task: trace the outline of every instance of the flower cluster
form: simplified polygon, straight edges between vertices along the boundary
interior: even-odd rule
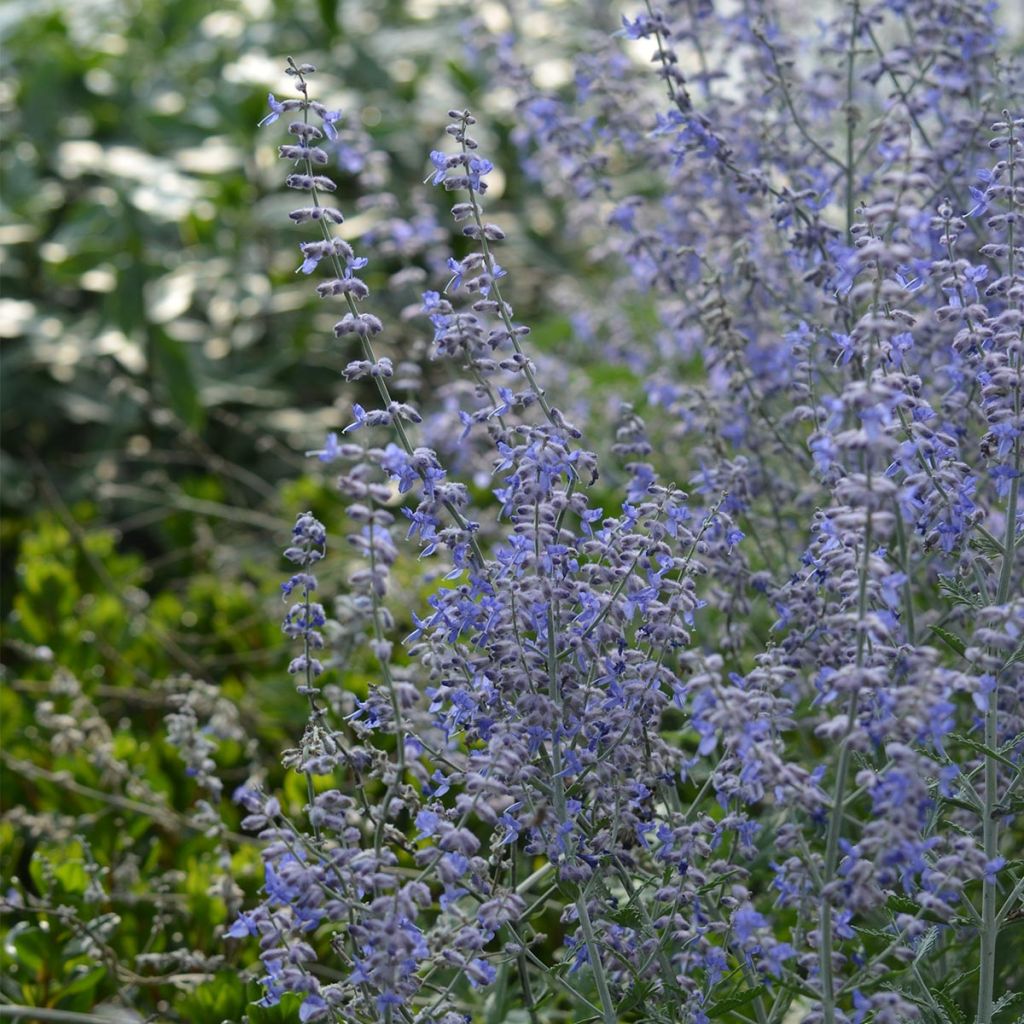
[[[301,99],[272,102],[267,124],[294,110],[287,185],[310,195],[291,220],[319,227],[320,238],[302,243],[302,273],[329,272],[315,292],[341,310],[333,332],[347,354],[343,378],[358,391],[351,418],[315,455],[338,466],[356,563],[347,580],[339,633],[366,639],[375,677],[357,694],[321,691],[324,609],[311,599],[325,530],[308,512],[296,522],[285,632],[304,646],[290,666],[311,706],[306,737],[285,759],[308,779],[303,822],[251,787],[239,796],[264,844],[265,898],[232,926],[232,936],[259,936],[267,1004],[297,992],[302,1020],[457,1024],[477,989],[492,986],[538,1022],[548,1001],[589,1019],[707,1021],[731,1004],[775,1024],[794,1011],[810,1022],[916,1020],[933,1002],[943,955],[974,958],[978,1022],[991,1024],[998,998],[998,943],[1024,886],[1009,852],[1022,770],[1022,455],[1024,368],[1023,120],[1003,111],[981,143],[988,96],[1012,85],[985,62],[995,43],[989,12],[975,0],[890,5],[856,2],[822,28],[819,59],[809,66],[779,18],[685,2],[631,13],[615,40],[579,58],[575,101],[596,111],[586,120],[563,97],[543,96],[504,39],[488,50],[518,94],[525,170],[560,198],[570,181],[578,238],[600,225],[602,254],[627,268],[588,303],[586,329],[626,335],[608,354],[643,376],[649,416],[622,402],[605,446],[600,415],[578,427],[546,390],[544,366],[508,299],[510,275],[495,257],[507,234],[483,209],[491,172],[469,110],[449,110],[448,145],[431,153],[429,182],[452,194],[461,247],[421,304],[433,332],[429,355],[463,380],[445,391],[444,415],[458,442],[431,446],[431,415],[404,398],[383,321],[366,310],[365,260],[337,235],[326,153],[315,145],[341,118],[308,97],[309,65],[290,65]],[[411,612],[396,608],[396,568],[410,549],[441,570]],[[621,315],[640,295],[657,323],[644,332]],[[657,76],[623,59],[618,44],[648,48]],[[614,160],[646,174],[650,187],[610,180]],[[739,103],[736,84],[764,89],[764,105]]]

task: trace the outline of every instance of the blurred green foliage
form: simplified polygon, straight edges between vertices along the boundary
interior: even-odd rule
[[[284,55],[294,51],[326,68],[320,87],[396,163],[403,194],[417,177],[433,139],[418,119],[424,81],[447,75],[440,37],[453,29],[450,19],[417,17],[413,5],[230,3],[216,7],[185,0],[172,4],[144,2],[88,5],[8,5],[0,23],[12,70],[2,96],[5,124],[3,221],[0,237],[4,252],[3,497],[6,509],[39,507],[38,464],[57,477],[64,500],[100,499],[107,517],[142,504],[171,506],[172,494],[123,495],[124,484],[181,491],[183,473],[216,474],[226,503],[275,511],[277,482],[297,475],[302,453],[335,425],[336,376],[319,371],[344,364],[312,327],[316,312],[307,281],[294,278],[298,239],[287,223],[274,142],[255,138],[269,88],[281,90]],[[364,187],[354,178],[343,185],[342,203],[349,209]],[[373,183],[390,183],[385,165]],[[378,266],[377,281],[396,267]],[[435,135],[443,110],[433,116]]]
[[[275,481],[296,475],[302,453],[336,423],[336,377],[320,370],[343,366],[341,354],[329,352],[306,280],[294,278],[298,237],[288,224],[274,140],[255,138],[269,89],[282,89],[284,55],[294,52],[322,67],[316,87],[380,153],[373,167],[342,181],[340,204],[350,212],[369,186],[405,199],[437,140],[447,105],[474,100],[480,84],[460,58],[459,7],[413,4],[232,2],[213,8],[196,0],[132,3],[8,5],[0,23],[12,71],[0,99],[8,142],[2,154],[4,189],[0,242],[4,250],[3,498],[6,508],[28,509],[38,500],[33,458],[59,476],[65,500],[102,496],[115,506],[125,495],[109,486],[149,479],[163,487],[189,468],[217,469],[231,503],[272,507]],[[379,288],[376,303],[395,314],[418,294]],[[401,263],[374,255],[370,284],[382,286]],[[383,214],[371,210],[353,217],[349,237],[364,234]],[[520,204],[523,191],[508,160],[510,201]]]

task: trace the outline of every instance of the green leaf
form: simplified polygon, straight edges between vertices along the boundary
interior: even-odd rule
[[[197,430],[202,426],[204,416],[190,361],[184,345],[173,340],[161,331],[154,329],[151,333],[151,353],[155,375],[164,386],[171,409],[191,428]]]
[[[1011,992],[1004,995],[996,1002],[993,1008],[993,1013],[998,1013],[1003,1010],[1010,1009],[1024,1002],[1024,992]]]
[[[920,909],[917,903],[908,897],[897,894],[891,894],[886,902],[886,909],[894,913],[904,913],[916,915]]]
[[[889,945],[893,938],[893,932],[882,930],[883,929],[854,926],[854,930],[861,939],[873,939],[877,940],[885,947]]]
[[[585,369],[589,380],[592,385],[599,388],[637,388],[639,379],[636,373],[628,367],[606,363],[598,362],[586,366]]]
[[[1020,662],[1024,662],[1024,643],[1022,641],[1004,663],[1001,670],[1008,668],[1014,664]]]
[[[973,984],[973,978],[979,971],[980,967],[977,965],[970,969],[955,975],[947,981],[941,987],[941,991],[946,994],[953,993],[967,983]]]
[[[967,1024],[967,1020],[966,1016],[957,1004],[944,992],[937,990],[932,992],[932,996],[939,1005],[948,1024]]]
[[[980,534],[971,539],[970,543],[972,547],[991,558],[1002,558],[1004,554],[1003,545],[991,538]]]
[[[24,921],[16,924],[9,930],[4,941],[4,952],[19,965],[34,973],[39,971],[49,960],[52,943],[49,937],[36,926]]]
[[[250,1024],[293,1024],[298,1018],[298,1014],[303,998],[293,993],[285,993],[278,1004],[270,1007],[262,1007],[254,1002],[249,1006],[246,1011]],[[261,996],[257,995],[253,998],[257,999]]]
[[[62,862],[58,862],[52,865],[53,875],[62,886],[66,894],[71,895],[83,894],[87,889],[89,884],[89,876],[84,864],[80,859],[69,859]]]
[[[924,959],[935,944],[939,934],[939,928],[933,927],[927,933],[924,938],[920,943],[914,957],[913,963],[918,966]]]
[[[237,973],[221,971],[212,979],[199,985],[176,1004],[175,1008],[184,1019],[201,1021],[206,1020],[213,1021],[227,1019],[238,1019],[246,1009],[246,993],[245,986]]]
[[[913,900],[900,894],[893,894],[886,900],[886,909],[893,914],[903,913],[912,915],[930,923],[939,924],[946,923],[943,918],[931,911],[922,911],[921,907]],[[893,935],[889,934],[890,941]]]
[[[82,971],[69,982],[61,988],[58,994],[58,1002],[68,997],[93,991],[108,973],[108,967],[102,965]]]
[[[126,336],[131,337],[145,325],[145,305],[143,291],[147,278],[146,268],[135,258],[129,258],[119,270],[117,287],[110,293],[107,300],[108,314]]]
[[[1016,774],[1020,769],[1018,765],[1000,752],[970,737],[960,733],[950,734],[950,739],[963,744],[979,753],[989,756],[1010,769]]]
[[[982,604],[979,596],[973,593],[963,581],[951,576],[939,575],[939,589],[953,600],[954,604],[978,607]]]
[[[1012,798],[1007,802],[1002,801],[995,806],[994,810],[997,815],[1011,814],[1012,815],[1024,812],[1024,797],[1019,798]]]
[[[973,829],[969,829],[950,819],[943,818],[940,823],[944,827],[959,835],[967,837],[972,837],[976,834]]]
[[[505,961],[500,964],[496,982],[492,987],[484,1005],[485,1024],[500,1024],[507,1020],[510,1011],[509,984],[509,977],[512,971],[512,965],[509,961]]]
[[[764,985],[760,985],[756,988],[727,997],[712,1004],[705,1012],[710,1019],[716,1019],[755,1000],[765,993],[766,989]]]
[[[949,631],[943,628],[936,626],[929,626],[931,632],[945,643],[958,654],[962,657],[965,655],[966,645],[962,639]]]
[[[981,808],[975,804],[956,797],[941,797],[941,802],[975,814],[980,812]]]
[[[740,873],[738,869],[733,869],[726,872],[712,881],[700,887],[696,890],[697,894],[702,895],[712,891],[718,888],[730,878]]]
[[[320,16],[324,26],[332,36],[338,31],[337,8],[337,0],[317,0],[317,4]]]
[[[631,986],[627,995],[619,1005],[615,1008],[620,1018],[628,1012],[635,1010],[639,1008],[642,1014],[645,1002],[650,989],[650,985],[639,983]]]
[[[450,59],[446,63],[446,67],[462,95],[471,97],[475,95],[480,83],[468,68]]]

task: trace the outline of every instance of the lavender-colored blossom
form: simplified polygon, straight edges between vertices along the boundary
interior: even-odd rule
[[[979,934],[979,1004],[993,1014],[997,939],[1020,869],[1008,857],[1007,820],[1020,762],[1021,367],[1020,118],[995,121],[991,170],[978,177],[980,104],[996,92],[992,18],[979,1],[844,7],[806,40],[779,19],[697,2],[628,12],[620,32],[576,57],[575,104],[537,89],[508,39],[490,46],[521,119],[512,140],[539,189],[566,202],[566,234],[619,268],[604,294],[585,294],[585,338],[614,337],[605,355],[645,380],[646,419],[623,399],[604,416],[563,397],[510,300],[523,254],[496,259],[507,233],[484,209],[491,163],[469,110],[453,110],[427,180],[451,198],[460,254],[426,260],[422,350],[457,377],[422,413],[382,320],[366,310],[365,260],[338,238],[317,139],[336,138],[338,115],[308,98],[307,70],[289,65],[302,99],[272,103],[266,124],[294,109],[287,185],[310,195],[291,220],[323,236],[301,244],[303,274],[327,270],[316,294],[340,308],[334,330],[353,415],[314,455],[339,467],[350,554],[338,622],[328,622],[310,567],[325,554],[323,528],[307,513],[296,525],[285,632],[304,645],[289,667],[311,707],[305,737],[284,762],[307,777],[307,825],[255,790],[239,797],[264,846],[264,901],[232,923],[232,937],[260,936],[266,1001],[297,992],[303,1018],[448,1020],[475,991],[517,974],[528,1013],[534,985],[557,975],[578,1010],[608,1024],[654,1008],[652,1019],[705,1021],[730,985],[740,986],[765,1020],[797,992],[811,1022],[914,1019],[918,981],[905,968]],[[372,670],[354,694],[321,685],[332,667],[353,680],[359,644]],[[559,937],[546,948],[535,936],[547,900],[560,901]],[[618,51],[624,38],[651,55],[654,76]],[[334,974],[302,969],[331,955]],[[627,189],[609,173],[631,167]]]

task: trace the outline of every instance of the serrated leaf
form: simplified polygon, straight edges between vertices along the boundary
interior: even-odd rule
[[[931,632],[959,655],[963,657],[966,651],[966,645],[962,639],[944,628],[933,625],[929,627]]]
[[[1013,770],[1015,774],[1020,770],[1018,765],[1000,752],[979,741],[960,733],[950,734],[950,738],[976,751],[992,758],[1007,767]]]
[[[748,991],[731,996],[713,1003],[705,1012],[708,1018],[713,1019],[723,1016],[727,1013],[746,1005],[759,997],[767,991],[764,985],[760,985]]]
[[[933,997],[939,1005],[948,1024],[967,1024],[967,1020],[966,1016],[956,1003],[944,992],[937,990],[931,993]]]
[[[977,965],[970,969],[954,976],[947,981],[941,986],[941,990],[944,994],[948,994],[954,991],[966,982],[970,982],[979,971],[980,967]]]
[[[1002,558],[1005,550],[1001,544],[983,535],[979,535],[971,539],[971,546],[977,550],[991,557],[998,558]]]
[[[884,945],[888,945],[893,939],[893,933],[890,931],[885,931],[880,929],[855,926],[854,931],[863,939],[867,938],[880,940]]]
[[[1024,662],[1024,642],[1022,642],[1013,652],[1005,662],[1002,667],[1003,670],[1019,662]]]
[[[931,911],[924,910],[913,900],[899,894],[891,894],[886,902],[886,909],[894,914],[903,913],[912,915],[933,924],[946,924],[945,920],[937,914]]]
[[[621,926],[633,929],[637,929],[642,927],[643,921],[640,913],[631,906],[627,906],[607,915],[613,921]]]
[[[1024,992],[1013,992],[1004,995],[996,1002],[993,1008],[993,1013],[997,1013],[1002,1010],[1009,1009],[1024,1002]]]
[[[914,957],[914,963],[917,964],[924,958],[935,943],[939,933],[938,928],[931,928],[926,934],[924,938],[920,943]]]
[[[700,887],[696,890],[697,895],[701,895],[714,890],[722,885],[722,883],[735,875],[739,874],[739,870],[730,870],[720,876],[715,880]]]
[[[956,604],[974,607],[979,607],[981,603],[980,598],[970,590],[964,582],[952,576],[939,575],[939,588]]]
[[[643,1007],[650,989],[650,986],[642,984],[634,984],[630,989],[628,994],[616,1008],[617,1012],[620,1017],[627,1012]]]
[[[886,908],[891,911],[899,913],[917,914],[920,908],[917,903],[908,897],[897,894],[891,894],[886,901]]]
[[[972,829],[966,828],[950,819],[942,819],[941,823],[943,827],[948,829],[962,836],[973,837],[975,833]]]
[[[976,805],[964,800],[954,797],[941,797],[941,802],[976,814],[980,812],[981,808]]]

